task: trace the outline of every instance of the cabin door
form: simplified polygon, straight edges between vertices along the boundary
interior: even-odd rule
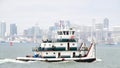
[[[70,50],[70,43],[68,42],[67,46],[67,50]]]
[[[73,52],[73,59],[75,56],[75,52]]]
[[[59,59],[61,55],[59,51],[58,56]]]

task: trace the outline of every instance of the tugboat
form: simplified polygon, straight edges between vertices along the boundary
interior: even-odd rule
[[[95,43],[93,40],[90,45],[91,46],[85,46],[85,43],[78,44],[80,43],[76,40],[75,35],[75,29],[71,28],[67,28],[69,29],[61,29],[57,30],[57,36],[56,41],[48,41],[50,40],[42,41],[43,42],[39,45],[41,46],[36,47],[33,49],[34,55],[32,56],[28,55],[25,57],[17,57],[17,60],[28,61],[40,61],[53,62],[68,61],[84,62],[92,62],[96,60],[96,52]]]

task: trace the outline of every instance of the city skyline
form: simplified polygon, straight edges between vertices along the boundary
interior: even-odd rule
[[[113,44],[116,43],[116,44],[120,42],[119,40],[120,38],[120,29],[119,31],[120,26],[118,27],[113,27],[113,31],[109,30],[109,19],[105,18],[103,21],[103,23],[95,23],[94,26],[90,26],[86,25],[84,26],[78,25],[74,25],[70,23],[70,21],[61,20],[58,22],[54,23],[54,25],[47,28],[50,28],[47,30],[39,29],[41,28],[37,25],[39,24],[37,24],[34,26],[25,30],[24,31],[22,34],[18,34],[17,32],[17,28],[16,24],[10,24],[10,34],[6,32],[6,24],[5,22],[1,22],[0,25],[0,33],[1,35],[0,40],[11,41],[9,40],[16,41],[20,41],[18,42],[22,41],[20,42],[25,41],[38,42],[39,40],[44,38],[45,35],[48,39],[52,39],[56,38],[54,37],[56,33],[57,30],[61,29],[65,30],[63,29],[67,29],[71,28],[71,26],[75,29],[76,33],[75,36],[79,38],[77,39],[81,39],[87,42],[88,40],[89,42],[92,37],[97,43]],[[93,22],[95,21],[94,19]],[[64,31],[63,33],[65,34]]]
[[[68,20],[72,23],[80,25],[92,25],[92,19],[96,19],[96,23],[103,23],[103,19],[106,18],[108,18],[109,19],[110,27],[113,26],[119,26],[120,24],[120,18],[119,20],[120,14],[119,15],[120,10],[119,5],[120,7],[120,1],[118,0],[84,0],[58,0],[60,1],[52,0],[43,0],[45,1],[39,0],[9,0],[1,0],[0,3],[0,21],[2,21],[6,22],[7,26],[12,23],[13,23],[17,24],[19,33],[20,32],[24,32],[22,31],[33,26],[37,23],[39,24],[40,29],[48,29],[47,27],[51,26],[56,22],[60,20]],[[7,29],[9,30],[8,27]]]

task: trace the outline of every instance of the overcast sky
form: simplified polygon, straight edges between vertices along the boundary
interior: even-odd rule
[[[120,0],[0,0],[0,21],[5,21],[7,24],[7,26],[12,23],[13,23],[17,24],[18,28],[18,31],[21,32],[25,29],[26,29],[33,26],[37,23],[38,23],[41,29],[46,29],[50,26],[51,26],[56,22],[60,20],[69,20],[72,24],[87,25],[91,25],[92,23],[92,19],[96,19],[96,23],[102,23],[104,18],[106,18],[107,17],[110,21],[110,25],[115,26],[116,26],[120,25]],[[9,28],[8,26],[7,29]]]

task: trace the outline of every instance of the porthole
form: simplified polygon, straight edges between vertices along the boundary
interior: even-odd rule
[[[46,54],[48,54],[47,52]]]
[[[46,44],[43,45],[46,46]]]
[[[56,52],[52,53],[55,54],[55,53]]]
[[[75,45],[73,42],[73,47]]]

